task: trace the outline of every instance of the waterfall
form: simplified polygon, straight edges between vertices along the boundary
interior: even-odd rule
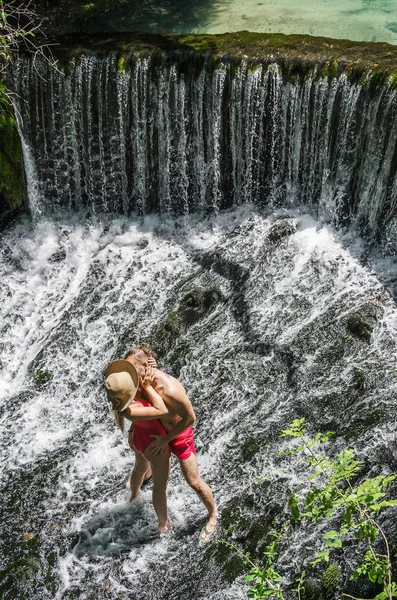
[[[154,61],[149,58],[136,58],[127,72],[114,54],[104,58],[85,56],[72,60],[64,72],[56,71],[44,62],[21,59],[14,63],[12,73],[22,134],[34,160],[38,200],[31,205],[36,215],[67,208],[75,210],[86,208],[92,212],[145,213],[153,211],[175,215],[186,214],[199,210],[210,212],[248,203],[267,209],[307,205],[323,220],[339,225],[354,223],[368,239],[380,241],[391,250],[395,250],[397,104],[396,91],[387,85],[373,86],[370,76],[361,83],[352,83],[345,74],[332,79],[315,72],[292,77],[276,64],[254,66],[246,59],[236,66],[225,60],[217,66],[208,63],[200,67],[186,66],[186,61]]]
[[[12,75],[19,125],[23,140],[33,220],[24,217],[3,230],[0,248],[0,400],[2,521],[0,595],[8,600],[42,599],[47,600],[247,600],[246,568],[233,550],[215,543],[200,548],[197,542],[206,512],[173,461],[168,491],[172,535],[156,538],[150,486],[143,489],[140,501],[130,506],[125,484],[134,460],[126,439],[112,422],[103,388],[105,366],[139,341],[150,341],[159,354],[159,367],[181,379],[196,412],[195,435],[200,472],[212,488],[221,514],[217,539],[233,543],[259,561],[274,523],[279,525],[288,515],[288,497],[307,486],[307,475],[299,455],[285,461],[278,452],[290,448],[278,435],[293,419],[306,417],[309,433],[336,431],[335,451],[354,446],[368,474],[397,472],[395,449],[397,309],[382,278],[395,279],[394,259],[369,253],[367,240],[380,241],[388,252],[394,250],[396,94],[392,87],[353,82],[345,75],[329,80],[314,72],[292,78],[278,65],[232,64],[224,60],[217,66],[136,57],[128,71],[115,58],[80,57],[60,73],[22,58],[13,64]],[[308,573],[321,539],[318,529],[296,525],[280,550],[277,569],[291,585],[304,568]],[[342,564],[343,587],[359,597],[366,597],[348,579],[356,551],[349,547],[335,559]],[[381,519],[386,532],[395,537],[395,511],[390,508]]]

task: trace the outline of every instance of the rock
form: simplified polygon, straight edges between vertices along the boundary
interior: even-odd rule
[[[379,316],[379,310],[373,303],[367,303],[361,307],[361,308],[350,315],[347,322],[347,329],[357,337],[364,341],[369,342],[370,338]]]
[[[274,244],[281,242],[285,238],[291,235],[296,232],[296,226],[294,222],[288,219],[284,219],[272,225],[272,226],[267,233],[267,240]]]
[[[0,78],[0,220],[5,222],[13,215],[21,211],[27,207],[28,198],[21,141],[18,134],[16,122],[12,107],[7,95],[7,89],[3,81]]]
[[[325,600],[323,595],[323,591],[321,582],[313,578],[309,577],[304,581],[303,587],[302,594],[301,593],[302,600]]]
[[[144,239],[140,239],[137,243],[137,247],[138,249],[142,249],[146,248],[149,244],[149,241],[147,239],[143,238]]]
[[[66,257],[66,252],[63,248],[60,249],[53,253],[49,259],[49,262],[52,263],[62,262]]]
[[[35,377],[34,377],[36,385],[41,386],[43,385],[52,379],[53,375],[54,374],[50,371],[43,370],[39,368],[37,368],[35,372]]]

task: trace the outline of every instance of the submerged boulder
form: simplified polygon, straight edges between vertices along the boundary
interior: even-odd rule
[[[181,368],[185,364],[187,355],[190,350],[190,345],[183,338],[189,328],[210,314],[223,299],[223,296],[220,290],[214,287],[207,288],[196,286],[190,289],[182,298],[174,309],[169,312],[165,317],[154,329],[147,340],[162,360],[166,358],[169,370],[173,375],[178,376]]]
[[[268,241],[274,244],[280,243],[284,239],[290,236],[295,233],[297,228],[296,224],[293,220],[289,219],[283,219],[283,220],[276,222],[269,230],[266,237]]]
[[[347,324],[347,329],[355,336],[364,341],[369,342],[374,328],[379,317],[380,309],[372,303],[367,303],[358,310],[354,312],[348,317]]]

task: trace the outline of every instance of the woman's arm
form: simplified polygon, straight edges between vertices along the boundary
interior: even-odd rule
[[[158,418],[167,414],[168,413],[168,409],[163,402],[161,398],[153,388],[151,390],[147,390],[150,400],[154,404],[151,406],[144,406],[139,401],[133,402],[123,411],[123,415],[129,420],[133,422],[136,421],[150,420]]]
[[[145,406],[138,401],[136,402],[132,402],[123,412],[124,415],[128,420],[133,421],[152,420],[168,414],[169,411],[162,398],[151,385],[154,380],[154,373],[153,368],[149,366],[146,370],[144,379],[141,384],[149,399],[153,406]]]

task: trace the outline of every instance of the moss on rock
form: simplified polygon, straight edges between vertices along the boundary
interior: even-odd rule
[[[242,458],[244,462],[250,462],[253,456],[259,452],[263,444],[262,440],[255,437],[250,437],[243,441],[241,450]]]
[[[35,372],[35,382],[37,386],[42,386],[53,378],[53,374],[51,371],[43,370],[39,368],[37,368]]]
[[[353,369],[353,373],[352,377],[353,381],[353,384],[356,389],[360,391],[364,391],[367,387],[367,378],[365,372],[361,369],[354,367]]]
[[[10,563],[8,567],[0,572],[0,593],[4,594],[3,598],[22,598],[23,590],[34,580],[35,580],[42,571],[42,566],[40,560],[37,556],[29,554],[22,559]],[[10,596],[10,591],[12,592]]]
[[[27,192],[21,141],[19,137],[12,105],[7,94],[7,89],[4,82],[0,80],[0,218],[8,213],[24,207],[27,202]]]
[[[372,86],[386,83],[392,86],[397,85],[396,69],[397,57],[397,47],[384,43],[359,42],[306,35],[287,35],[276,33],[257,33],[243,31],[234,33],[216,34],[161,35],[146,33],[110,33],[72,34],[48,37],[49,42],[53,44],[53,54],[65,65],[72,57],[77,58],[84,54],[102,56],[113,54],[124,57],[123,67],[127,68],[137,56],[151,56],[152,62],[177,62],[181,68],[201,69],[205,61],[207,68],[216,67],[226,64],[233,68],[239,68],[242,58],[246,59],[250,68],[278,63],[284,78],[296,80],[305,77],[309,74],[317,78],[333,78],[343,74],[356,83],[365,83]]]
[[[155,349],[161,360],[167,357],[168,369],[174,376],[178,377],[181,369],[186,363],[186,358],[190,350],[190,346],[184,338],[188,328],[193,325],[213,311],[222,298],[220,291],[214,288],[207,289],[199,287],[193,287],[190,291],[185,294],[182,299],[176,307],[166,315],[164,319],[154,328],[148,339],[149,344]]]
[[[242,558],[238,555],[234,549],[223,543],[219,543],[208,549],[208,556],[212,556],[212,557],[220,568],[226,580],[230,583],[234,582],[236,578],[246,571],[246,567]]]
[[[275,522],[283,511],[282,503],[273,499],[276,497],[269,481],[260,484],[261,488],[260,493],[241,493],[241,495],[233,497],[222,510],[221,519],[222,528],[244,545],[244,551],[248,551],[255,558],[261,558],[265,546],[269,541],[269,533],[274,527]]]
[[[347,329],[355,336],[364,341],[369,342],[374,328],[378,318],[380,309],[372,303],[366,303],[356,311],[350,315],[347,321]]]
[[[324,600],[323,591],[323,587],[320,581],[309,576],[304,582],[301,597],[302,595],[302,600]]]

